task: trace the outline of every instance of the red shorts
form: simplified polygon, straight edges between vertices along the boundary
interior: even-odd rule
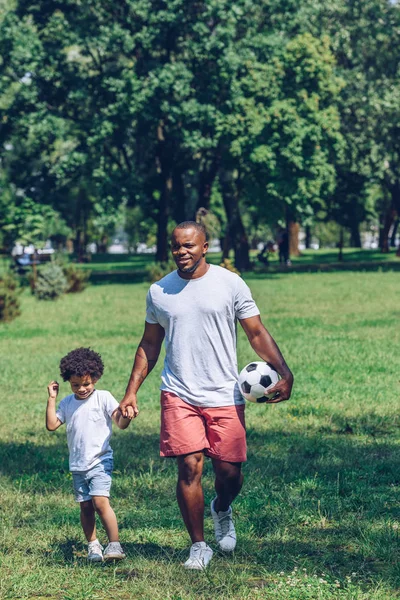
[[[189,404],[171,392],[161,391],[161,417],[160,456],[171,457],[203,451],[206,456],[228,462],[246,462],[246,436],[244,412],[244,405],[238,405],[210,408],[203,408]]]

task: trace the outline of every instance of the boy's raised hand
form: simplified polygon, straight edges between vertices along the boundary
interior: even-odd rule
[[[49,398],[53,398],[54,399],[57,397],[59,389],[59,385],[57,381],[51,381],[47,387]]]

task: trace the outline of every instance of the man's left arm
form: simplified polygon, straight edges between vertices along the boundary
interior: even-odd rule
[[[267,400],[267,403],[277,403],[289,399],[291,394],[294,379],[293,375],[285,361],[283,356],[274,340],[262,323],[259,315],[239,320],[247,336],[252,347],[259,357],[270,364],[278,373],[281,377],[277,384],[269,389],[267,393],[274,393],[274,398]]]

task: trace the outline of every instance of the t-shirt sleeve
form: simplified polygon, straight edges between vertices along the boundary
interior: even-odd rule
[[[111,417],[114,411],[119,407],[119,403],[117,401],[110,392],[106,392],[104,395],[104,409],[106,413],[109,417]]]
[[[150,288],[147,294],[146,301],[146,315],[145,319],[148,323],[152,324],[156,324],[159,322],[158,321],[155,309],[152,298],[151,292],[151,288]]]
[[[66,413],[67,397],[66,397],[61,400],[61,401],[56,411],[56,417],[63,423],[67,422],[66,421]]]
[[[244,319],[259,315],[260,312],[255,302],[252,297],[251,292],[249,288],[245,282],[238,276],[235,297],[235,314],[236,318],[240,319]]]

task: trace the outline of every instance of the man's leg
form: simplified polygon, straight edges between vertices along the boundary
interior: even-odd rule
[[[215,474],[215,488],[217,495],[215,499],[211,502],[211,513],[213,518],[216,540],[221,550],[227,552],[231,552],[235,549],[236,543],[236,534],[232,517],[232,509],[230,505],[239,493],[243,483],[243,476],[240,462],[230,462],[213,459],[212,461]]]
[[[201,480],[204,460],[204,456],[202,452],[197,452],[177,457],[178,467],[177,498],[181,513],[192,542],[189,559],[184,564],[186,569],[202,570],[206,568],[212,557],[214,551],[204,542],[204,498]]]
[[[234,463],[213,459],[212,462],[215,474],[215,488],[217,495],[214,504],[214,508],[217,512],[222,511],[227,511],[229,507],[240,491],[242,487],[244,478],[241,469],[242,463]]]
[[[194,453],[177,457],[178,469],[177,496],[178,504],[185,524],[193,544],[194,543],[204,541],[204,498],[201,480],[204,460],[204,456],[202,452]]]

